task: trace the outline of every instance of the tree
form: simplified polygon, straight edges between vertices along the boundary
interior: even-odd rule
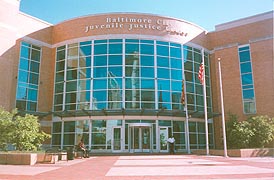
[[[263,147],[268,144],[274,140],[274,118],[270,118],[267,116],[255,116],[257,117],[252,117],[247,120],[250,125],[250,127],[254,134],[251,138],[250,141],[249,147],[253,148],[258,147]]]
[[[250,140],[251,138],[254,134],[250,127],[249,123],[245,121],[240,122],[238,121],[238,117],[235,115],[230,114],[229,116],[229,120],[227,123],[227,142],[228,148],[248,148],[249,146]]]
[[[37,150],[37,148],[41,146],[42,142],[46,139],[50,138],[50,135],[45,133],[44,132],[40,130],[40,124],[37,117],[29,114],[24,115],[26,116],[21,116],[17,115],[17,111],[15,110],[11,113],[7,112],[2,107],[0,110],[0,126],[1,134],[0,145],[3,149],[4,148],[9,144],[13,144],[16,148],[17,150],[22,151],[24,150],[29,151],[33,151]]]
[[[227,142],[228,148],[259,148],[263,147],[268,144],[274,140],[274,118],[270,118],[266,116],[260,116],[252,117],[245,121],[238,121],[237,115],[233,115],[229,114],[229,120],[226,125],[227,129]]]
[[[0,130],[1,134],[0,139],[0,149],[6,149],[7,145],[11,142],[12,136],[12,129],[13,121],[12,123],[13,118],[16,114],[16,111],[12,111],[11,113],[7,111],[5,111],[1,106],[0,108]]]

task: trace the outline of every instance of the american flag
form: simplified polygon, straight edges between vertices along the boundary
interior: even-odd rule
[[[203,85],[204,83],[204,74],[203,76],[204,72],[204,67],[203,63],[201,63],[199,69],[198,75],[198,79],[199,79],[201,84]]]
[[[184,80],[182,80],[182,89],[181,100],[181,104],[184,105],[185,103],[185,95],[184,84]]]

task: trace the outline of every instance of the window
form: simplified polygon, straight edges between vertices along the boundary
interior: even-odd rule
[[[239,57],[240,69],[240,73],[242,89],[243,107],[243,109],[244,113],[248,114],[252,114],[256,113],[256,106],[255,99],[254,84],[252,70],[252,65],[251,58],[250,49],[249,45],[243,45],[245,46],[240,46],[238,49]]]
[[[194,48],[171,42],[140,39],[101,39],[74,43],[61,46],[56,48],[56,62],[54,111],[89,109],[93,110],[106,109],[137,109],[141,108],[158,109],[164,108],[169,110],[176,109],[184,109],[180,101],[182,92],[182,79],[185,78],[189,109],[194,111],[203,109],[202,87],[197,78],[198,71],[202,56],[201,49]],[[39,65],[22,60],[20,73],[22,74],[21,78],[23,82],[27,82],[36,83],[38,80],[37,76],[27,73],[28,68],[35,70],[34,74],[40,72],[35,68]],[[209,59],[208,53],[204,53],[205,61],[207,87],[207,91],[211,90],[210,86]],[[32,57],[31,52],[26,47],[24,50],[24,57]],[[22,87],[18,96],[23,97],[27,94]],[[211,95],[209,92],[206,97],[211,101]],[[250,77],[246,76],[246,83],[249,83]],[[211,102],[209,102],[209,108],[211,111]],[[248,67],[243,70],[249,71]]]
[[[25,42],[21,42],[21,47],[18,74],[18,79],[16,97],[16,106],[19,110],[32,111],[36,111],[37,109],[38,96],[39,78],[40,67],[41,49],[40,47]]]

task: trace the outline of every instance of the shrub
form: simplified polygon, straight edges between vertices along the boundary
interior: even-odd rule
[[[266,116],[260,116],[252,117],[245,121],[238,121],[237,115],[233,115],[229,114],[229,120],[226,124],[227,130],[226,128],[227,134],[227,144],[228,148],[261,148],[265,146],[274,140],[274,121],[273,117],[272,119]]]
[[[251,138],[254,134],[250,128],[250,127],[249,123],[245,121],[239,122],[238,123],[238,119],[236,115],[230,115],[230,119],[227,124],[227,144],[228,148],[248,148],[249,146],[250,140]]]
[[[14,110],[10,113],[6,111],[2,108],[0,108],[0,132],[1,130],[0,146],[2,149],[6,149],[7,145],[11,144],[15,146],[17,150],[22,151],[35,151],[41,146],[43,141],[46,139],[50,138],[50,135],[45,133],[44,132],[40,130],[40,124],[37,117],[29,114],[24,115],[26,116],[21,116],[17,115],[17,111],[15,110]]]
[[[249,147],[253,148],[260,147],[264,147],[268,144],[274,140],[274,118],[270,118],[267,116],[255,116],[257,117],[252,117],[247,120],[247,121],[250,125],[250,127],[254,134],[251,138],[250,140]]]

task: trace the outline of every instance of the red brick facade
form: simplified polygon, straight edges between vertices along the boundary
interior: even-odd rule
[[[254,115],[267,115],[274,118],[274,83],[273,42],[273,12],[266,13],[217,26],[215,31],[207,33],[202,29],[197,26],[186,21],[164,17],[145,14],[106,14],[102,15],[81,17],[66,21],[56,25],[52,25],[43,21],[22,13],[18,9],[19,6],[17,1],[8,2],[0,0],[0,12],[8,12],[6,13],[1,13],[0,20],[1,24],[0,29],[1,46],[0,51],[0,105],[9,110],[15,108],[15,101],[20,45],[21,40],[31,43],[38,43],[42,48],[42,56],[39,87],[38,111],[45,112],[51,111],[53,102],[54,75],[55,63],[55,55],[56,47],[60,44],[68,42],[79,42],[79,39],[85,40],[90,37],[114,35],[127,34],[153,36],[160,36],[173,41],[190,42],[206,48],[211,51],[210,59],[211,63],[211,73],[213,104],[214,112],[221,112],[217,59],[221,57],[222,70],[224,101],[226,119],[228,119],[228,113],[236,114],[240,120],[244,120],[248,117]],[[244,114],[243,109],[243,105],[238,52],[238,46],[247,44],[250,45],[256,101],[256,114]],[[214,118],[215,126],[215,142],[217,148],[221,148],[221,117]],[[138,27],[131,30],[125,19],[121,22],[117,24],[108,18],[114,18],[117,22],[119,17],[139,19]],[[46,129],[50,133],[50,117],[43,120]],[[173,27],[173,29],[166,29],[167,26]]]

